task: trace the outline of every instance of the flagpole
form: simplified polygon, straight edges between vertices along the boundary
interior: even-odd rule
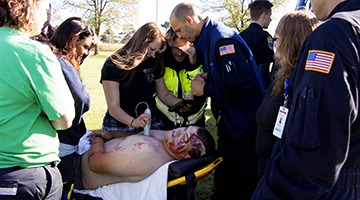
[[[158,23],[158,0],[156,0],[156,23]]]

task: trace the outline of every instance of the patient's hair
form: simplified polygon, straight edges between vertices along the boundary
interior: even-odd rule
[[[205,155],[203,156],[210,156],[214,153],[215,149],[215,142],[213,137],[209,131],[202,127],[199,127],[197,133],[197,134],[199,138],[202,142],[205,147]],[[197,149],[194,151],[189,152],[189,156],[190,154],[192,158],[202,157],[201,156],[201,151],[200,151]]]

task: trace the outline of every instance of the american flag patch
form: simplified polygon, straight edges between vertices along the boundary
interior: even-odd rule
[[[328,74],[330,71],[335,55],[336,54],[328,52],[315,50],[310,50],[308,56],[305,68],[305,70],[310,70],[317,71],[319,72]]]
[[[235,53],[234,45],[232,44],[233,45],[228,45],[222,46],[219,48],[220,54],[220,56],[228,54]]]

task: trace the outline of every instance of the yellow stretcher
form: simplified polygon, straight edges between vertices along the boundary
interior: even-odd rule
[[[202,179],[211,174],[213,170],[217,168],[217,167],[223,160],[223,158],[218,156],[215,153],[213,156],[190,159],[180,161],[173,163],[169,165],[168,174],[168,185],[167,183],[168,191],[167,195],[168,199],[172,199],[191,200],[195,199],[194,192],[197,182]]]
[[[224,160],[222,159],[224,158],[220,157],[218,158],[203,168],[198,170],[194,172],[193,172],[196,178],[195,181],[201,180],[202,179],[211,174],[211,172]],[[179,184],[184,185],[186,184],[186,179],[185,175],[174,180],[169,181],[167,185],[168,188]]]
[[[211,174],[214,169],[223,161],[224,158],[214,155],[209,157],[204,157],[184,160],[172,163],[169,165],[168,174],[168,185],[167,183],[168,191],[168,199],[185,199],[190,200],[194,199],[194,190],[196,186],[196,182],[202,179]],[[73,193],[73,186],[69,193],[70,194],[66,194],[64,200],[75,200],[86,199],[90,200],[95,199],[102,199],[88,196],[85,198],[76,198]]]

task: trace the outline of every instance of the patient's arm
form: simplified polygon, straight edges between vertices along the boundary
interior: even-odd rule
[[[97,136],[102,138],[106,141],[107,141],[114,138],[126,137],[132,135],[136,134],[137,133],[126,132],[114,130],[98,130],[94,131],[86,137],[95,137]]]
[[[97,136],[102,138],[106,141],[111,140],[109,139],[125,137],[132,135],[138,134],[143,135],[144,132],[136,133],[126,132],[114,130],[98,130],[94,131],[86,137],[95,137]],[[160,130],[150,130],[150,135],[161,140],[162,139],[164,138],[164,135],[166,131]]]
[[[97,162],[99,156],[101,156],[105,154],[104,143],[105,142],[103,138],[99,137],[100,136],[93,135],[90,140],[91,142],[91,146],[89,152],[89,159],[88,157],[89,168],[93,171],[97,173],[100,173],[97,168],[100,167],[98,161]]]

